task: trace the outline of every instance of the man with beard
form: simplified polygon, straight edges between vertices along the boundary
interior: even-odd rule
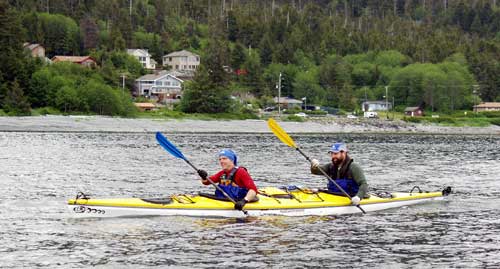
[[[321,166],[318,160],[314,159],[311,162],[311,174],[323,175],[320,169],[327,173],[341,188],[351,196],[351,203],[354,205],[359,205],[360,200],[367,197],[368,184],[367,183],[363,172],[360,166],[352,161],[354,160],[347,155],[347,147],[345,143],[337,142],[332,145],[328,153],[331,155],[332,162]],[[331,193],[344,196],[341,190],[333,183],[329,180],[328,185],[328,191]]]

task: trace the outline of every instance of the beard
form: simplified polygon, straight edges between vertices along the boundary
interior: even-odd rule
[[[341,164],[343,161],[343,159],[337,158],[332,158],[332,160],[333,164],[337,165],[337,166]]]

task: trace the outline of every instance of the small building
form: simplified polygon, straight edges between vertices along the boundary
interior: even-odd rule
[[[156,105],[152,103],[134,103],[135,106],[141,111],[149,111],[156,110]]]
[[[170,66],[171,70],[182,71],[189,70],[194,71],[199,67],[200,63],[200,56],[191,52],[184,50],[173,52],[162,57],[163,62],[163,66]]]
[[[156,69],[156,62],[155,60],[151,58],[151,53],[150,55],[147,49],[127,49],[127,54],[131,55],[137,58],[144,68],[149,69]]]
[[[288,109],[297,108],[301,109],[303,101],[287,97],[280,97],[278,102],[278,97],[274,97],[273,99],[275,103],[277,103],[281,108]]]
[[[24,49],[30,51],[30,52],[33,58],[34,57],[45,58],[45,49],[42,45],[35,43],[24,43],[23,45]]]
[[[60,62],[70,62],[84,66],[89,67],[94,67],[97,65],[94,59],[93,59],[89,56],[55,56],[51,59],[53,63]]]
[[[473,110],[474,112],[491,111],[500,111],[500,102],[486,102],[476,105],[474,105]]]
[[[148,74],[141,77],[135,80],[136,95],[141,96],[148,98],[155,99],[159,102],[164,104],[173,102],[171,100],[177,100],[181,98],[182,94],[182,85],[184,81],[178,78],[168,71],[164,71],[154,74]]]
[[[418,107],[406,107],[404,111],[405,115],[408,116],[414,117],[417,116],[423,116],[424,113],[423,112],[422,108]]]
[[[388,111],[392,109],[392,105],[390,102],[382,101],[364,101],[362,104],[362,110],[363,112],[378,111]]]

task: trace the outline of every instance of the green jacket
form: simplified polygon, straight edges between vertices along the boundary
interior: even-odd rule
[[[358,193],[355,195],[361,198],[368,198],[369,196],[367,195],[368,191],[368,185],[363,171],[359,165],[351,161],[351,160],[348,156],[344,163],[351,163],[347,171],[343,171],[341,165],[337,169],[338,178],[335,177],[334,173],[332,173],[334,166],[333,162],[324,165],[320,165],[320,168],[328,174],[332,179],[345,178],[352,178],[356,182],[359,187]],[[311,173],[317,175],[324,175],[318,168],[311,167]]]

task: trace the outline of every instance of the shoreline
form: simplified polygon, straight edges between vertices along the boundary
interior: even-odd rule
[[[0,132],[66,132],[70,133],[99,132],[152,133],[159,131],[166,133],[234,133],[248,134],[273,133],[268,129],[266,120],[207,120],[124,118],[102,116],[58,116],[0,117]],[[316,119],[309,119],[303,122],[278,121],[283,128],[289,133],[308,134],[349,133],[400,134],[482,135],[500,135],[500,126],[493,125],[486,127],[456,127],[440,126],[432,124],[422,124],[410,123],[398,120],[392,121],[377,119],[318,118]]]

